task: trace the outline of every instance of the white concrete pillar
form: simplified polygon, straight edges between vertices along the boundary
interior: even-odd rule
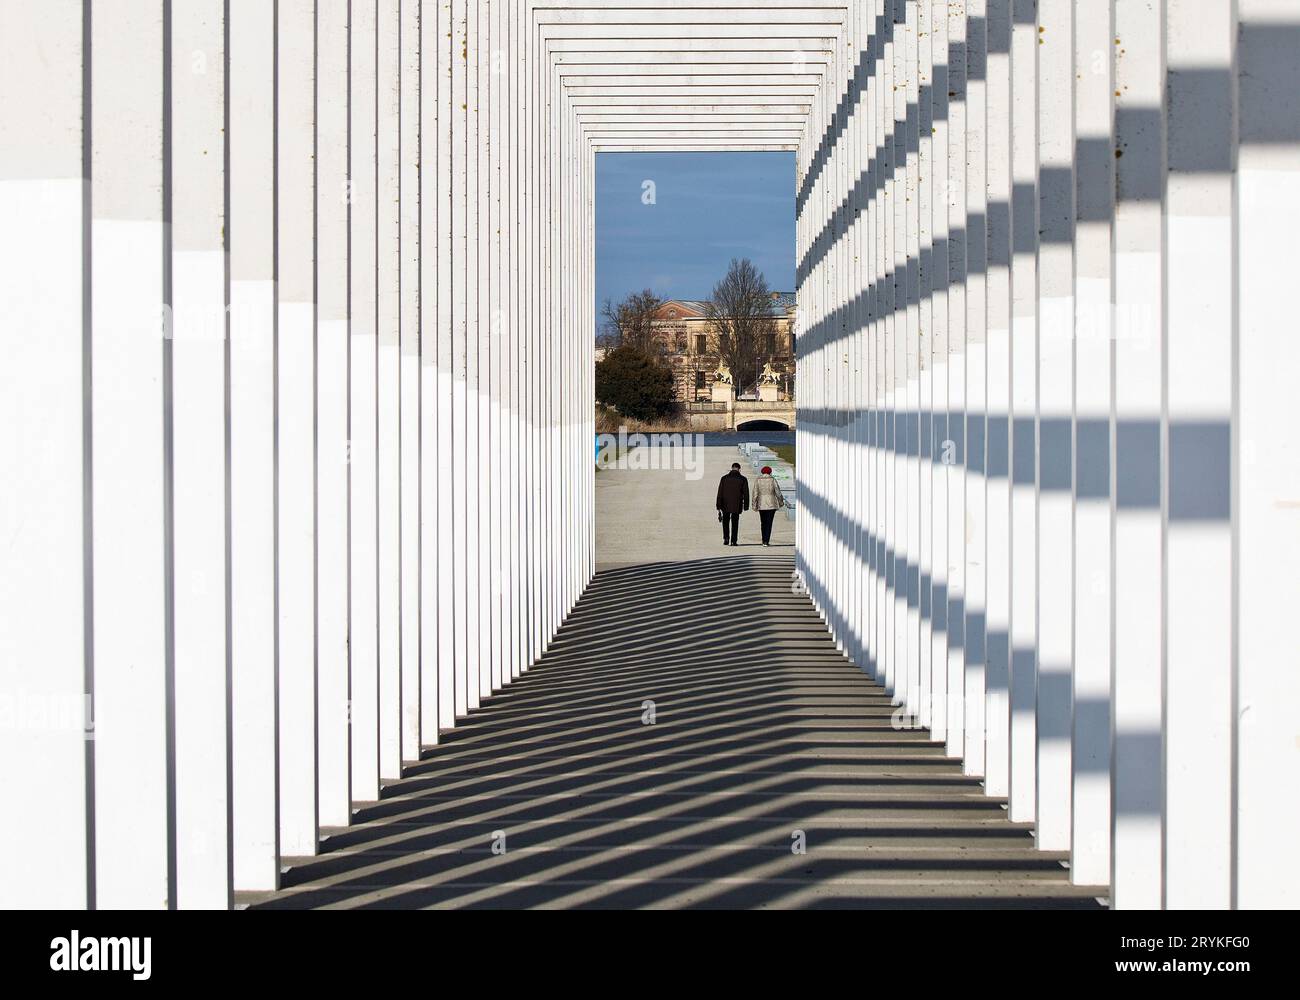
[[[933,602],[936,574],[934,555],[936,541],[934,483],[934,420],[936,380],[935,339],[939,323],[935,318],[942,300],[938,293],[946,276],[946,254],[942,280],[937,273],[934,202],[938,143],[935,138],[939,122],[936,115],[936,27],[930,2],[921,2],[917,9],[917,51],[919,130],[918,183],[918,262],[920,309],[918,353],[919,385],[916,422],[919,475],[917,600],[919,619],[919,646],[918,713],[921,724],[931,728],[933,738],[943,739],[942,731],[936,734],[933,728],[933,671],[934,619]],[[940,19],[946,28],[946,13],[941,13]]]
[[[1236,122],[1234,61],[1237,29],[1234,3],[1168,0],[1166,42],[1167,73],[1166,304],[1165,412],[1166,420],[1166,537],[1165,810],[1165,905],[1170,908],[1218,908],[1230,905],[1233,808],[1233,619],[1232,428],[1235,400],[1232,372],[1235,353],[1234,183]]]
[[[949,38],[950,11],[946,0],[934,0],[930,17],[931,75],[930,83],[933,130],[930,213],[931,223],[931,320],[929,429],[926,435],[932,510],[929,522],[931,584],[928,590],[930,630],[930,727],[933,739],[947,741],[950,704],[948,680],[950,575],[949,570],[949,546],[958,542],[949,538],[949,481],[954,472],[956,453],[948,444],[950,292],[952,285],[950,248],[950,151],[952,147],[952,107]]]
[[[420,686],[419,741],[423,747],[437,744],[439,736],[440,676],[439,577],[442,570],[439,552],[441,503],[446,483],[440,478],[439,415],[443,401],[438,366],[440,344],[447,334],[442,318],[443,287],[440,261],[448,243],[444,235],[446,187],[439,184],[442,168],[448,159],[447,116],[442,104],[447,103],[446,76],[449,47],[445,31],[440,31],[446,5],[421,2],[419,14],[419,144],[418,148],[419,264],[419,661]]]
[[[346,826],[351,811],[349,609],[349,484],[350,462],[349,425],[349,214],[351,209],[349,169],[349,4],[316,3],[316,276],[316,464],[317,502],[316,579],[318,808],[320,825]]]
[[[170,153],[163,191],[170,200],[171,237],[169,302],[171,313],[170,351],[164,355],[166,419],[170,420],[168,483],[172,506],[171,623],[172,716],[175,877],[171,903],[183,908],[227,908],[232,901],[231,868],[229,611],[227,475],[228,393],[226,232],[224,7],[215,0],[170,6],[170,85],[164,113],[170,126]]]
[[[524,325],[525,292],[520,286],[525,266],[524,228],[522,190],[526,110],[523,106],[527,89],[524,40],[528,19],[524,0],[516,0],[508,5],[509,39],[505,64],[507,120],[502,124],[506,131],[507,201],[504,212],[505,243],[508,249],[505,323],[508,382],[506,432],[503,442],[507,456],[504,472],[506,479],[517,486],[506,491],[507,530],[502,539],[509,557],[505,561],[505,609],[509,645],[508,680],[516,679],[528,665],[524,657],[524,614],[527,607],[522,595],[524,538],[522,520],[525,506],[519,486],[521,482],[522,356],[521,348]],[[588,168],[594,175],[594,153]]]
[[[315,239],[314,0],[286,0],[278,5],[277,45],[278,71],[276,154],[277,177],[276,228],[277,282],[277,424],[279,768],[281,854],[306,856],[316,852],[318,833],[316,740],[315,481]]]
[[[1113,3],[1075,3],[1074,138],[1073,305],[1073,593],[1071,775],[1071,879],[1080,885],[1110,883],[1111,780],[1112,576],[1114,533],[1112,383],[1112,297],[1112,220],[1116,218],[1113,108],[1115,29]],[[1044,626],[1043,678],[1057,660],[1048,654]],[[1152,661],[1145,669],[1158,673],[1158,661]],[[1049,831],[1043,846],[1056,842]],[[1158,560],[1149,567],[1158,571]]]
[[[988,0],[966,0],[966,86],[965,151],[966,215],[965,355],[964,372],[965,434],[964,559],[964,687],[963,763],[966,774],[983,775],[985,768],[987,623],[986,402],[989,195],[987,190],[989,129],[988,84]]]
[[[491,248],[494,236],[490,207],[497,186],[491,155],[491,67],[493,47],[491,32],[491,4],[476,4],[477,25],[470,58],[477,79],[471,97],[471,109],[476,118],[477,172],[474,232],[477,268],[473,294],[476,305],[475,334],[477,369],[472,400],[476,410],[472,423],[476,433],[473,473],[478,483],[472,508],[477,524],[477,550],[470,555],[474,569],[475,599],[475,630],[470,631],[475,660],[477,705],[492,692],[492,572],[491,551],[492,509],[492,482],[491,391],[493,371],[491,297],[494,280],[491,271]]]
[[[941,452],[948,460],[946,476],[948,521],[947,577],[948,603],[946,613],[948,643],[946,747],[949,757],[961,756],[965,747],[965,723],[969,705],[966,696],[967,607],[965,582],[967,530],[965,497],[968,462],[966,395],[968,243],[972,227],[968,206],[967,163],[967,132],[969,51],[966,3],[948,3],[948,166],[948,333],[946,430]]]
[[[377,189],[376,195],[377,271],[377,457],[379,641],[379,766],[381,780],[398,779],[401,769],[402,685],[401,638],[401,324],[402,320],[400,174],[401,131],[400,52],[401,17],[399,0],[378,0],[376,9]]]
[[[490,371],[490,389],[488,397],[488,442],[486,467],[488,507],[487,572],[481,588],[487,604],[486,624],[489,660],[485,691],[486,695],[504,684],[503,624],[505,563],[502,541],[504,499],[503,468],[509,457],[503,445],[503,378],[511,361],[505,349],[506,318],[503,306],[503,287],[508,279],[503,272],[503,201],[505,182],[502,148],[507,56],[503,18],[507,4],[499,2],[486,11],[490,30],[482,66],[489,88],[488,136],[489,167],[487,232],[489,236],[489,279],[486,291],[488,352]],[[577,163],[574,164],[574,182],[578,180]]]
[[[883,573],[882,642],[884,684],[898,704],[899,666],[905,663],[905,651],[899,651],[898,640],[902,625],[899,619],[903,612],[898,602],[899,546],[897,497],[901,478],[897,419],[898,349],[903,338],[898,334],[905,269],[905,231],[900,221],[903,203],[899,170],[905,168],[905,153],[901,149],[902,122],[906,114],[906,92],[900,94],[903,0],[886,0],[885,16],[890,27],[882,55],[885,155],[882,162],[884,182],[882,216],[886,281],[882,303],[883,407],[885,416],[882,491],[882,538],[884,545]]]
[[[1234,514],[1237,519],[1236,633],[1234,906],[1245,908],[1295,908],[1300,902],[1300,875],[1293,846],[1300,837],[1300,800],[1288,793],[1300,771],[1300,744],[1294,739],[1293,707],[1300,702],[1295,643],[1289,627],[1296,603],[1296,576],[1290,569],[1300,563],[1295,526],[1300,470],[1295,435],[1277,432],[1294,418],[1289,374],[1300,370],[1296,338],[1277,335],[1293,321],[1290,241],[1300,222],[1300,123],[1296,103],[1296,63],[1292,56],[1300,25],[1296,5],[1276,0],[1244,0],[1238,7],[1238,131],[1240,143],[1236,205],[1239,261]]]
[[[0,878],[7,907],[79,908],[94,904],[93,724],[92,602],[89,587],[91,526],[88,499],[91,333],[87,279],[91,256],[88,191],[89,5],[77,0],[8,0],[0,5],[0,219],[0,296],[6,319],[0,339],[0,463],[7,481],[0,500],[0,530],[7,542],[0,572],[0,778],[10,803],[39,803],[40,823],[11,817],[0,833]]]
[[[1009,793],[1010,751],[1011,509],[1010,422],[1012,414],[1011,377],[1012,151],[1012,82],[1011,49],[1013,0],[987,0],[987,117],[986,121],[987,193],[987,347],[984,400],[986,529],[986,683],[985,788],[989,795],[1004,796]]]
[[[377,392],[378,328],[378,110],[377,73],[378,41],[377,1],[352,4],[350,52],[350,261],[349,370],[350,622],[351,796],[353,801],[375,801],[379,796],[380,687],[379,654]]]
[[[450,600],[452,608],[452,637],[451,664],[454,680],[454,711],[457,718],[469,712],[470,653],[467,647],[468,636],[470,575],[467,563],[469,550],[470,472],[467,457],[470,412],[467,385],[469,363],[468,340],[470,336],[468,298],[474,286],[469,279],[470,254],[468,208],[470,191],[467,157],[470,112],[468,89],[470,50],[468,15],[473,8],[463,0],[453,0],[451,7],[451,129],[452,163],[451,175],[452,303],[452,394],[449,434],[452,461],[446,483],[452,495],[452,520],[464,529],[449,532],[452,572]]]
[[[437,558],[430,573],[435,586],[431,591],[436,600],[437,728],[451,728],[455,718],[454,592],[453,525],[456,491],[453,479],[452,412],[455,380],[453,358],[454,330],[453,211],[453,178],[456,164],[453,149],[456,145],[454,106],[455,60],[458,56],[450,4],[438,4],[436,17],[437,61],[437,113],[436,184],[429,193],[436,206],[437,349],[428,353],[436,372],[435,452],[437,472],[434,519]]]
[[[874,620],[873,624],[877,666],[877,681],[887,686],[891,680],[892,618],[889,600],[889,568],[890,562],[888,504],[891,467],[889,410],[892,354],[888,350],[889,315],[893,300],[893,259],[890,238],[892,219],[891,182],[893,129],[892,54],[889,43],[893,30],[893,9],[889,0],[882,0],[877,9],[877,23],[881,30],[876,44],[875,61],[876,87],[872,104],[874,112],[874,148],[877,152],[874,216],[876,267],[873,328],[875,422],[874,535],[875,539]]]
[[[255,0],[237,0],[228,7],[229,134],[230,388],[230,472],[231,710],[233,878],[237,890],[274,890],[278,884],[279,860],[277,814],[277,716],[275,587],[276,573],[275,464],[275,254],[274,97],[276,27],[273,7]]]
[[[905,83],[900,89],[907,107],[904,137],[906,156],[903,215],[905,227],[905,346],[899,357],[902,363],[901,435],[904,445],[904,482],[900,497],[902,508],[900,540],[904,556],[903,571],[896,576],[905,633],[900,643],[905,659],[902,698],[913,718],[920,714],[921,632],[919,592],[921,566],[921,524],[919,418],[920,402],[921,300],[923,293],[920,282],[921,250],[921,148],[919,103],[918,18],[921,3],[906,4],[902,55]]]
[[[1162,214],[1165,165],[1163,10],[1155,6],[1115,3],[1113,31],[1107,31],[1114,77],[1114,147],[1104,146],[1115,167],[1114,256],[1110,276],[1114,305],[1114,331],[1099,319],[1081,345],[1097,337],[1115,340],[1110,368],[1114,386],[1111,488],[1115,514],[1111,584],[1114,637],[1111,694],[1112,753],[1112,904],[1117,908],[1153,908],[1162,906],[1164,805],[1163,754],[1164,614],[1163,445],[1162,386],[1165,302],[1163,284],[1164,227]],[[1080,283],[1080,291],[1099,297],[1102,287]],[[1094,215],[1110,203],[1100,199],[1094,202]],[[1099,38],[1102,27],[1094,26],[1091,37]],[[1098,64],[1095,48],[1089,65]],[[1093,132],[1098,141],[1108,133]],[[1081,371],[1088,355],[1080,356]]]
[[[1068,850],[1071,838],[1071,701],[1073,646],[1073,491],[1074,305],[1075,175],[1073,165],[1075,142],[1075,53],[1073,0],[1040,0],[1037,21],[1037,122],[1038,146],[1037,187],[1038,296],[1037,503],[1037,589],[1036,796],[1037,847],[1045,850]]]
[[[1038,196],[1038,108],[1037,69],[1039,42],[1036,19],[1037,0],[1012,0],[1011,131],[1011,385],[1009,482],[1011,491],[1011,547],[1010,558],[1011,616],[1008,669],[1010,728],[1009,816],[1016,822],[1033,822],[1036,808],[1038,619],[1037,591],[1038,551],[1038,384],[1039,372],[1037,306]]]
[[[477,708],[482,698],[481,673],[483,665],[481,619],[481,541],[484,524],[483,506],[487,499],[482,490],[482,447],[486,443],[481,431],[482,403],[481,386],[487,365],[481,364],[483,325],[480,298],[487,280],[480,248],[487,240],[486,225],[480,226],[480,219],[487,171],[480,134],[486,135],[486,110],[480,90],[480,67],[484,53],[480,43],[480,23],[483,4],[468,2],[464,14],[465,125],[464,272],[465,276],[464,321],[464,419],[463,426],[464,554],[464,587],[459,596],[464,606],[463,619],[457,622],[462,642],[458,656],[463,662],[466,711]]]
[[[94,780],[95,906],[108,909],[163,908],[174,902],[175,873],[169,652],[170,547],[164,528],[170,508],[164,501],[164,277],[166,252],[163,192],[164,154],[164,81],[167,75],[163,4],[157,0],[137,0],[116,5],[112,17],[95,5],[90,12],[91,161],[90,402],[93,433],[91,551],[95,624],[93,634],[95,741]]]
[[[422,61],[421,0],[402,0],[400,7],[400,142],[399,146],[400,252],[400,362],[399,385],[400,421],[400,599],[401,720],[400,757],[406,761],[418,760],[421,746],[422,683],[421,666],[421,439],[421,217],[420,213]]]

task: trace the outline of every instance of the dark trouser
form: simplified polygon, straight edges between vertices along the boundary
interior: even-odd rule
[[[762,542],[766,544],[770,543],[772,528],[776,510],[759,510],[761,524]]]
[[[738,529],[740,513],[728,513],[724,512],[722,516],[722,521],[723,537],[724,543],[736,543],[738,539]]]

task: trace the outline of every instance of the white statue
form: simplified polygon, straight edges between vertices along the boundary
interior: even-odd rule
[[[780,382],[780,375],[774,370],[770,361],[765,363],[763,371],[758,380],[760,384],[769,384],[778,385]]]
[[[729,385],[734,383],[729,367],[725,362],[721,362],[717,370],[714,374],[715,382]]]

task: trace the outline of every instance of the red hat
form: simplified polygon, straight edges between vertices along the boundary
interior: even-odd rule
[[[761,469],[762,474],[770,474],[772,471],[771,467],[765,466]]]

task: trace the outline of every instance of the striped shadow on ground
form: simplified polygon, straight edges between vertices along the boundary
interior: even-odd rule
[[[991,798],[922,730],[895,730],[890,697],[837,650],[807,598],[792,591],[790,557],[765,555],[611,568],[599,573],[544,658],[517,683],[494,697],[358,813],[352,826],[330,832],[320,857],[291,861],[279,893],[241,898],[255,907],[513,907],[694,908],[799,907],[1096,907],[1103,888],[1070,886],[1064,853],[1036,852],[1029,826],[1008,822],[1002,800]]]

